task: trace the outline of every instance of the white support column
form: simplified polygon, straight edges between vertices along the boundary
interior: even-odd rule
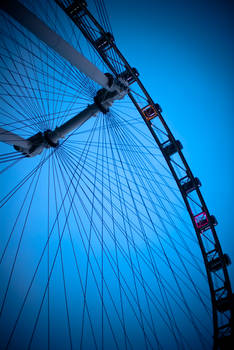
[[[48,130],[43,133],[39,133],[33,136],[26,140],[18,135],[11,132],[0,127],[0,142],[6,143],[10,145],[17,146],[19,151],[24,153],[29,157],[33,157],[41,153],[44,148],[52,147],[56,147],[60,139],[66,137],[66,135],[70,133],[79,127],[84,123],[91,117],[96,115],[99,111],[99,107],[95,104],[90,105],[78,114],[60,126],[55,128],[55,130],[53,131]]]
[[[66,135],[79,127],[98,112],[99,112],[99,107],[95,104],[91,104],[93,105],[90,105],[84,110],[60,126],[55,128],[56,129],[52,132],[51,139],[52,142],[56,143],[58,142],[60,138],[64,138]]]
[[[2,142],[6,143],[10,145],[13,145],[27,149],[28,149],[29,145],[27,140],[23,138],[18,135],[11,132],[2,128],[0,128],[0,142]]]
[[[89,77],[94,81],[100,85],[108,90],[109,89],[108,82],[108,78],[93,64],[67,42],[51,29],[33,13],[20,3],[16,0],[0,0],[0,8],[6,12],[17,21],[36,36],[68,61],[80,71]]]

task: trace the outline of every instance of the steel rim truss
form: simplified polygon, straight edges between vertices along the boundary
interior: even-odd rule
[[[194,176],[182,152],[182,145],[173,135],[162,115],[160,106],[155,103],[139,79],[137,71],[131,67],[119,50],[116,45],[112,34],[106,32],[89,11],[85,1],[66,1],[54,0],[60,7],[71,19],[98,53],[101,58],[116,77],[124,76],[130,85],[134,84],[138,86],[145,97],[146,103],[145,107],[141,107],[131,92],[128,93],[129,96],[139,113],[145,122],[151,134],[161,151],[176,182],[182,196],[193,225],[198,240],[205,266],[210,290],[213,313],[214,345],[214,349],[226,349],[233,339],[233,313],[234,299],[228,274],[227,267],[231,262],[227,255],[223,253],[215,228],[217,222],[214,216],[210,214],[201,192],[199,188],[201,184],[198,178]],[[109,50],[115,53],[125,69],[120,75],[108,57]],[[90,31],[85,22],[88,18],[89,24],[93,26],[93,31]]]

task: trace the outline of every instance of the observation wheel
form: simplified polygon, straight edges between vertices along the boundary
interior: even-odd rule
[[[233,340],[233,296],[227,270],[230,260],[227,254],[223,254],[216,232],[217,220],[209,211],[200,190],[201,182],[192,172],[183,154],[181,142],[174,137],[162,115],[161,107],[151,96],[141,82],[139,72],[129,64],[116,45],[103,1],[99,0],[87,5],[86,1],[59,0],[42,2],[12,0],[1,4],[1,87],[0,102],[1,114],[0,129],[1,165],[0,172],[2,188],[0,200],[1,214],[1,239],[0,262],[1,275],[0,300],[0,341],[2,349],[209,349],[227,349]]]

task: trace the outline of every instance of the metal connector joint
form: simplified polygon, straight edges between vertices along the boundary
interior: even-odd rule
[[[124,98],[129,91],[128,85],[127,81],[122,78],[117,78],[119,79],[114,80],[114,78],[112,84],[108,90],[104,88],[99,90],[94,98],[94,102],[98,107],[101,112],[106,113],[109,111],[109,107],[112,105],[115,100],[120,100]]]

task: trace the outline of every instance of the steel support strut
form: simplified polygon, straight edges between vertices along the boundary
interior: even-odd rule
[[[0,128],[0,141],[6,143],[10,145],[15,145],[19,147],[27,148],[28,146],[28,141],[20,136],[14,133],[2,128]]]
[[[16,0],[0,1],[0,8],[7,13],[47,45],[68,61],[80,71],[104,88],[98,91],[94,104],[90,105],[84,110],[62,125],[56,128],[54,131],[48,130],[43,133],[39,132],[28,139],[24,139],[18,135],[4,129],[0,129],[0,141],[13,145],[16,150],[21,152],[30,157],[40,154],[44,148],[55,147],[59,144],[59,139],[64,138],[66,135],[79,127],[91,117],[100,111],[106,113],[114,100],[123,98],[126,94],[128,90],[128,83],[122,78],[116,79],[103,73],[93,64],[50,28],[33,13]]]
[[[20,152],[24,154],[28,157],[33,157],[42,153],[45,148],[56,147],[59,145],[59,140],[66,137],[70,133],[79,127],[94,115],[99,112],[99,107],[95,104],[90,105],[81,112],[60,126],[55,128],[54,131],[50,130],[46,130],[44,133],[40,132],[26,140],[25,139],[26,144],[12,143],[15,149]],[[1,138],[1,133],[0,136],[0,141],[4,142]]]
[[[116,90],[112,91],[109,91],[104,88],[98,91],[94,99],[95,103],[88,105],[85,109],[69,120],[60,126],[56,127],[53,131],[51,130],[47,130],[44,132],[40,132],[34,135],[27,139],[23,139],[23,138],[7,130],[0,128],[0,141],[7,143],[14,146],[15,150],[19,151],[28,157],[33,157],[40,154],[45,148],[56,147],[59,145],[59,139],[64,138],[78,128],[92,117],[96,115],[99,112],[107,113],[109,111],[109,107],[112,105],[115,100],[119,100],[123,98],[127,94],[128,90],[128,84],[122,80],[119,81],[115,81],[114,85]]]
[[[42,21],[38,17],[19,2],[16,0],[8,0],[6,1],[0,1],[0,8],[7,13],[32,33],[51,48],[56,51],[59,55],[63,57],[79,70],[81,72],[88,76],[94,81],[103,87],[109,90],[109,79],[93,64],[80,53],[76,50],[67,42],[63,39]]]

